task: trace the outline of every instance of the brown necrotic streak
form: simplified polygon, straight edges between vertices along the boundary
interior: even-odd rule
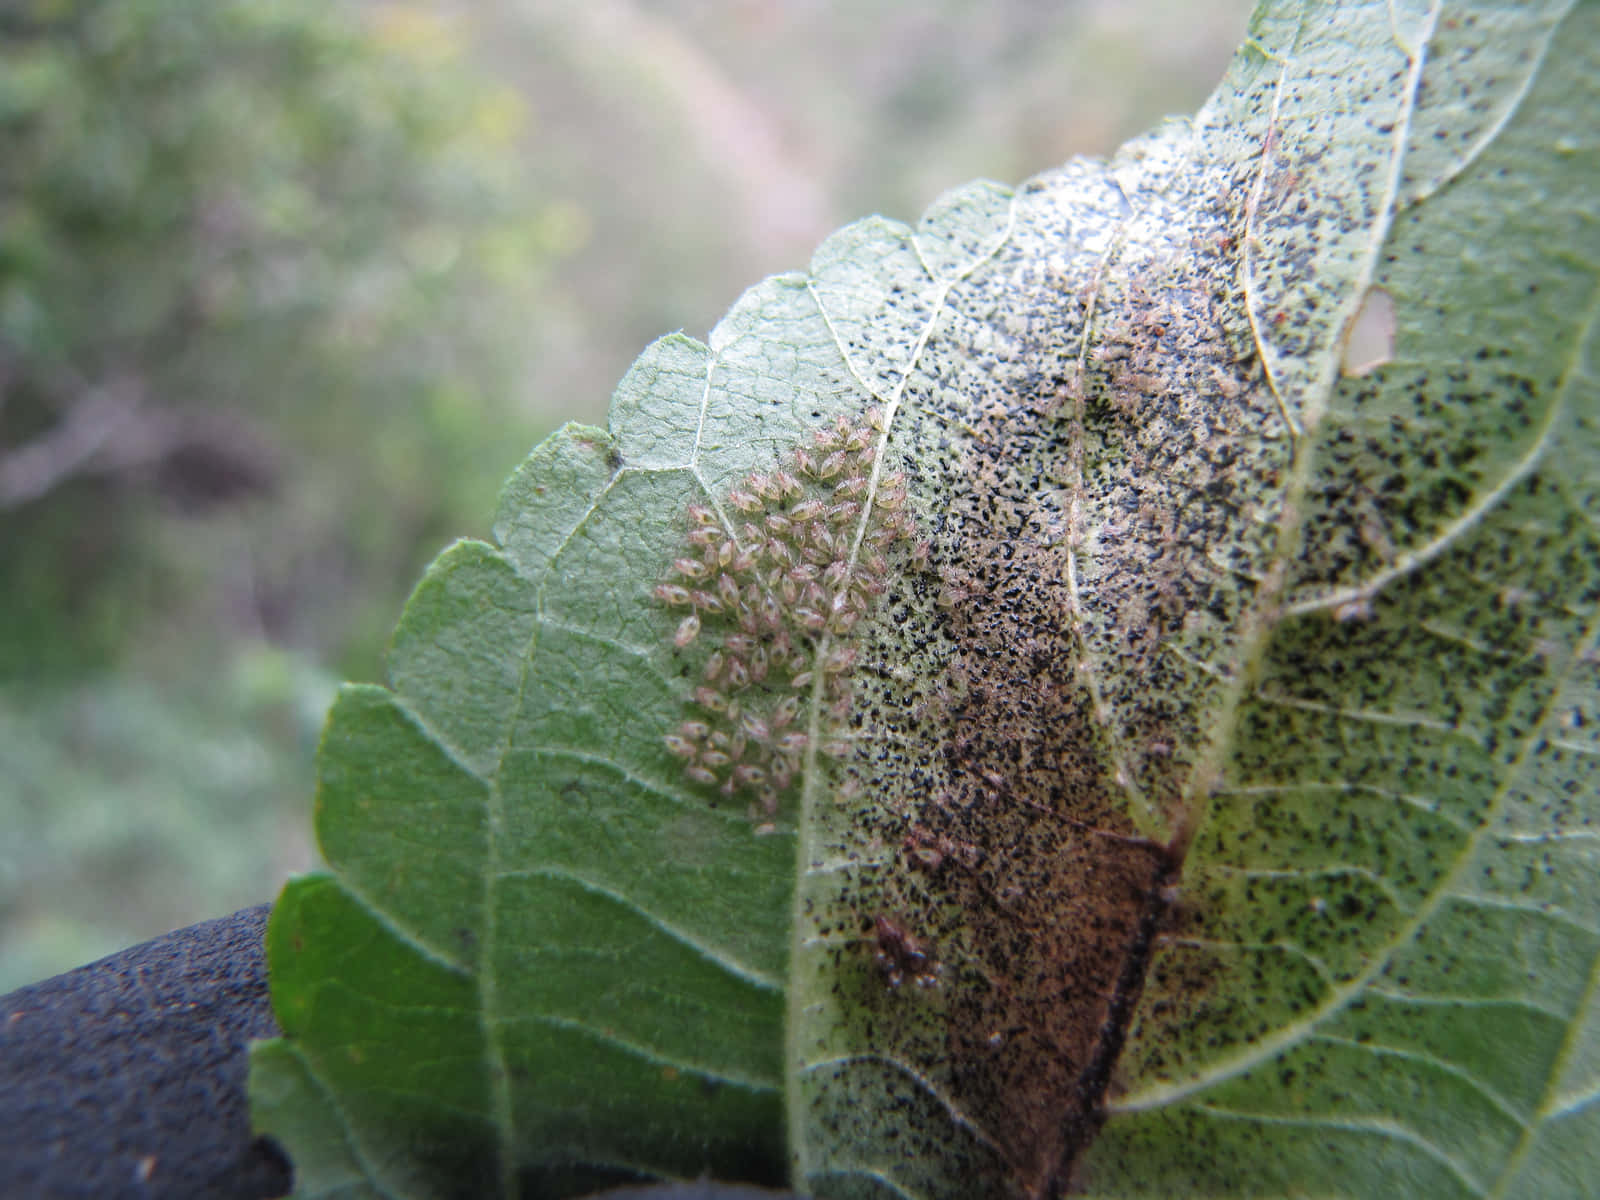
[[[946,631],[955,648],[944,748],[947,788],[925,806],[910,848],[927,879],[932,911],[959,914],[961,966],[952,972],[946,1045],[957,1102],[1001,1142],[1016,1193],[1031,1198],[1061,1195],[1102,1120],[1103,1105],[1158,939],[1174,916],[1170,897],[1181,866],[1177,849],[1139,836],[1128,807],[1135,788],[1149,812],[1177,814],[1198,736],[1195,684],[1176,670],[1163,644],[1200,613],[1226,627],[1235,619],[1204,548],[1222,543],[1249,482],[1233,471],[1244,445],[1237,432],[1257,427],[1238,388],[1205,407],[1192,401],[1219,391],[1206,380],[1219,369],[1236,370],[1206,296],[1186,291],[1169,307],[1136,287],[1098,338],[1127,352],[1084,377],[1040,380],[1033,395],[976,400],[954,508],[930,565],[943,569]],[[1067,573],[1068,545],[1096,572],[1092,587],[1077,595]],[[926,847],[970,847],[963,862],[944,852],[930,869]],[[1082,458],[1092,433],[1100,460],[1091,469]]]
[[[1155,907],[1173,868],[1163,847],[1139,838],[1111,783],[1114,773],[1094,696],[1077,667],[1082,658],[1060,547],[1026,539],[1024,502],[1007,500],[1002,482],[1013,468],[1002,448],[1017,445],[1012,416],[1000,416],[975,450],[973,499],[963,517],[964,596],[948,610],[962,698],[951,705],[945,751],[950,785],[923,814],[932,835],[974,848],[977,867],[941,862],[934,885],[940,900],[963,915],[968,956],[961,968],[968,978],[947,980],[953,999],[947,1046],[959,1102],[1000,1138],[1022,1195],[1053,1195],[1098,1124],[1098,1112],[1154,931]]]
[[[1139,838],[1108,781],[1113,773],[1096,720],[1096,706],[1076,667],[1081,659],[1058,547],[1039,545],[1020,535],[1027,515],[1002,496],[1004,430],[996,428],[986,443],[996,460],[976,463],[975,486],[946,524],[959,526],[960,569],[946,547],[944,588],[957,596],[943,611],[944,634],[956,648],[927,728],[940,731],[939,785],[920,804],[899,814],[877,810],[871,819],[878,841],[900,851],[904,879],[855,895],[863,943],[871,945],[873,924],[904,928],[937,964],[943,1032],[890,1035],[897,1055],[938,1064],[959,1108],[997,1141],[1017,1195],[1053,1195],[1097,1126],[1099,1107],[1143,963],[1129,973],[1138,946],[1149,941],[1147,914],[1171,871],[1163,848]],[[880,1031],[891,1030],[923,1003],[909,982],[885,991],[865,998]]]
[[[916,939],[938,982],[921,998],[906,986],[862,995],[864,1042],[933,1079],[1000,1153],[1008,1190],[1032,1200],[1061,1194],[1095,1133],[1158,937],[1166,930],[1179,866],[1174,848],[1139,835],[1129,805],[1137,792],[1151,827],[1178,828],[1207,684],[1165,648],[1179,631],[1197,657],[1224,659],[1238,607],[1207,551],[1227,544],[1252,483],[1241,453],[1261,419],[1240,379],[1255,374],[1228,344],[1203,290],[1149,287],[1100,305],[1093,341],[1117,351],[1019,389],[972,377],[955,410],[909,421],[907,468],[923,471],[917,493],[940,496],[916,590],[939,614],[909,603],[898,609],[917,631],[887,648],[940,678],[933,695],[897,705],[892,686],[856,724],[864,744],[941,747],[930,762],[919,748],[877,774],[862,767],[867,792],[891,798],[860,815],[860,845],[897,850],[895,869],[861,874],[840,900],[856,916],[863,962],[880,915]],[[1068,545],[1095,577],[1080,597],[1067,574]],[[988,1165],[973,1163],[969,1194],[992,1192]],[[1078,310],[1043,323],[1056,331],[1082,318]],[[892,1136],[916,1136],[911,1123]]]
[[[1199,597],[1174,595],[1193,586],[1182,567],[1190,555],[1158,497],[1131,509],[1123,569],[1098,592],[1119,631],[1115,684],[1089,685],[1083,629],[1066,571],[1063,536],[1041,537],[1041,529],[1070,527],[1070,512],[1040,512],[1041,481],[1018,462],[1061,459],[1082,430],[1051,419],[1060,409],[1060,384],[1041,387],[1037,400],[978,406],[958,494],[931,563],[944,597],[944,632],[954,646],[941,713],[944,785],[896,826],[886,820],[879,836],[898,847],[922,901],[911,918],[940,965],[948,1002],[943,1045],[922,1048],[945,1059],[956,1104],[999,1142],[1016,1194],[1030,1198],[1060,1195],[1069,1185],[1073,1165],[1099,1128],[1104,1101],[1180,866],[1168,847],[1140,836],[1129,814],[1119,769],[1133,769],[1148,798],[1175,804],[1185,768],[1170,748],[1192,739],[1161,702],[1128,700],[1139,688],[1160,692],[1160,643]],[[1133,721],[1112,731],[1107,695]],[[1143,752],[1129,762],[1129,737]]]

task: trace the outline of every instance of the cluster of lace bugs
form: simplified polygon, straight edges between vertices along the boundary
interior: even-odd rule
[[[874,950],[874,965],[889,989],[898,989],[907,978],[913,979],[919,988],[937,987],[942,970],[939,964],[933,962],[923,944],[899,922],[884,913],[879,913],[873,918]]]
[[[905,509],[906,483],[901,472],[882,472],[875,491],[871,480],[884,421],[875,408],[858,424],[842,416],[816,432],[813,446],[796,449],[773,473],[750,475],[726,495],[727,522],[709,507],[690,505],[686,554],[674,561],[669,577],[654,588],[654,597],[669,608],[686,609],[673,638],[677,649],[702,648],[706,651],[691,699],[696,713],[665,739],[669,750],[684,761],[685,778],[729,796],[749,795],[754,816],[774,816],[812,742],[802,715],[815,695],[823,706],[819,751],[837,759],[849,750],[840,733],[853,701],[850,678],[858,653],[846,638],[885,591],[890,548],[915,534],[914,521]]]

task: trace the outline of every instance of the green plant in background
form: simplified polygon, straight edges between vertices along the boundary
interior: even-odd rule
[[[381,6],[359,27],[349,11],[324,5],[71,0],[9,7],[0,62],[0,449],[5,611],[0,668],[13,673],[104,661],[163,614],[185,631],[260,629],[282,641],[343,655],[371,624],[362,604],[380,604],[416,567],[416,544],[457,528],[486,502],[484,466],[499,461],[504,436],[533,432],[514,407],[517,329],[534,294],[547,228],[506,150],[520,129],[517,97],[470,81],[439,26],[410,9]],[[212,525],[173,516],[226,515]]]
[[[0,972],[12,985],[208,914],[258,900],[306,850],[284,821],[301,822],[310,754],[301,730],[242,694],[235,680],[278,658],[263,642],[302,656],[286,669],[298,697],[322,695],[320,662],[375,664],[392,611],[437,540],[480,519],[507,464],[536,434],[520,395],[526,324],[560,233],[510,148],[522,138],[523,107],[514,93],[471,76],[450,28],[414,6],[187,0],[37,0],[0,13],[0,750],[4,848],[0,852]],[[209,872],[229,840],[260,855],[252,871]],[[218,771],[229,746],[241,761]]]
[[[0,690],[0,745],[5,748],[6,777],[0,784],[0,903],[5,914],[5,953],[0,956],[0,993],[100,957],[154,932],[191,922],[194,913],[245,908],[312,859],[302,825],[303,798],[312,783],[311,750],[333,688],[333,679],[297,655],[260,648],[240,654],[211,680],[179,687],[139,676],[96,682],[75,688]]]
[[[1213,100],[1101,163],[1077,161],[1012,191],[980,183],[947,195],[915,228],[866,220],[825,241],[808,272],[751,290],[703,344],[672,336],[647,349],[616,392],[607,430],[570,426],[537,449],[503,493],[493,544],[457,542],[425,574],[395,633],[388,687],[347,686],[334,705],[320,755],[317,834],[330,870],[291,883],[275,909],[267,945],[282,1039],[256,1049],[252,1083],[259,1126],[289,1147],[300,1195],[559,1194],[627,1174],[783,1181],[823,1196],[1278,1195],[1582,1196],[1600,1169],[1600,898],[1594,858],[1600,727],[1600,409],[1594,372],[1600,245],[1593,202],[1600,4],[1265,5]]]

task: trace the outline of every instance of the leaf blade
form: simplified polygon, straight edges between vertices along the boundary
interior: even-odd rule
[[[1540,926],[1550,917],[1501,909],[1502,904],[1592,905],[1592,868],[1581,854],[1563,863],[1525,849],[1585,815],[1548,808],[1563,793],[1593,794],[1581,769],[1537,765],[1561,718],[1592,706],[1594,503],[1571,489],[1600,469],[1593,438],[1594,232],[1571,161],[1550,149],[1574,137],[1575,88],[1588,89],[1592,9],[1559,5],[1564,26],[1525,12],[1529,36],[1484,55],[1520,67],[1480,104],[1422,107],[1422,127],[1466,108],[1494,113],[1488,137],[1428,138],[1417,174],[1439,177],[1437,144],[1470,143],[1446,185],[1406,187],[1377,283],[1396,298],[1395,355],[1374,380],[1346,378],[1334,389],[1308,501],[1305,547],[1255,695],[1246,702],[1239,754],[1187,870],[1206,910],[1194,939],[1238,946],[1230,966],[1158,959],[1151,987],[1169,1015],[1132,1035],[1128,1095],[1087,1167],[1107,1195],[1161,1185],[1156,1155],[1143,1175],[1122,1165],[1153,1137],[1189,1150],[1184,1186],[1202,1186],[1212,1154],[1267,1155],[1269,1187],[1312,1187],[1322,1146],[1340,1144],[1350,1194],[1376,1194],[1405,1171],[1430,1172],[1440,1195],[1576,1194],[1573,1159],[1541,1164],[1551,1191],[1525,1191],[1514,1179],[1540,1135],[1543,1081],[1567,1038],[1586,1038],[1585,984],[1596,950],[1583,923],[1560,934]],[[1274,1016],[1247,1001],[1252,945],[1296,949],[1309,970],[1290,1012]],[[1249,1030],[1264,1027],[1201,1071],[1182,1063],[1218,1024]],[[1231,1016],[1219,1005],[1185,1036],[1174,1031],[1206,1003],[1173,1001],[1179,978],[1211,995],[1235,995]],[[1322,1132],[1296,1165],[1274,1145],[1288,1119]],[[1309,924],[1338,925],[1358,916],[1375,930],[1341,947]],[[1332,811],[1350,825],[1332,857],[1314,846]],[[1275,1070],[1288,1079],[1245,1104],[1243,1086]],[[1381,484],[1386,462],[1439,464]],[[1486,948],[1475,959],[1441,951],[1463,939]],[[1505,969],[1519,961],[1540,980],[1532,991]],[[1524,299],[1530,279],[1564,299]],[[1423,83],[1423,95],[1446,93],[1445,74]],[[1453,70],[1461,45],[1431,61]],[[1504,213],[1517,213],[1518,237],[1505,236]],[[1285,760],[1283,746],[1301,746],[1298,769]],[[1258,871],[1245,899],[1239,872]],[[1409,1077],[1413,1093],[1383,1095]],[[1247,913],[1303,914],[1276,922]],[[1462,39],[1466,20],[1444,32]]]
[[[1547,851],[1543,826],[1510,824],[1574,781],[1589,751],[1552,725],[1593,709],[1597,464],[1592,363],[1594,236],[1572,163],[1591,135],[1578,126],[1518,146],[1527,113],[1584,111],[1561,100],[1596,39],[1570,33],[1594,7],[1519,12],[1266,8],[1219,94],[1194,123],[1171,122],[1106,164],[1074,163],[1011,192],[984,183],[950,194],[914,229],[877,219],[841,229],[798,274],[751,288],[703,345],[675,335],[648,348],[618,389],[609,432],[570,428],[536,453],[508,487],[493,546],[457,546],[428,574],[395,638],[394,697],[353,695],[331,733],[323,795],[331,811],[389,795],[384,818],[322,829],[347,922],[376,921],[389,948],[471,977],[455,1012],[476,1015],[496,1184],[507,1193],[577,1162],[652,1173],[778,1177],[786,1139],[795,1183],[831,1196],[1054,1193],[1071,1180],[1105,1194],[1316,1190],[1353,1154],[1362,1169],[1335,1177],[1357,1193],[1416,1178],[1441,1194],[1507,1194],[1574,1178],[1546,1149],[1594,1121],[1593,961],[1584,839]],[[738,497],[839,419],[856,420],[881,410],[842,566],[851,579],[902,469],[921,546],[884,569],[886,595],[857,627],[808,640],[800,805],[747,819],[683,772],[671,741],[697,684],[740,655],[727,611],[696,599],[692,627],[657,594],[697,509],[732,542],[744,517],[790,521],[769,501]],[[380,1117],[345,1116],[352,1154],[316,1144],[334,1176],[384,1187],[441,1187],[445,1158],[410,1164]],[[342,1068],[355,1034],[334,1020],[316,1056],[263,1051],[263,1086],[286,1095]],[[1338,379],[1345,332],[1375,283],[1394,303],[1394,328],[1358,378]],[[1481,219],[1556,196],[1537,266]],[[1390,970],[1431,998],[1450,977],[1474,979],[1471,1004],[1423,1004],[1375,986]],[[855,702],[832,716],[820,666],[836,648],[852,656]],[[1533,304],[1490,307],[1522,272],[1560,281]],[[1471,874],[1516,866],[1547,914]],[[443,906],[409,898],[396,865],[434,882]],[[346,1074],[340,1087],[383,1114],[385,1091]],[[1486,345],[1504,354],[1456,379],[1452,359]],[[1461,326],[1436,322],[1428,306],[1458,288]],[[1485,607],[1489,563],[1516,582]],[[442,830],[437,848],[405,835],[420,819]],[[1514,403],[1444,404],[1454,388]],[[1565,982],[1533,1001],[1526,973]],[[1447,84],[1460,77],[1482,103],[1458,104]],[[1528,315],[1565,334],[1528,341]],[[1445,262],[1458,237],[1484,251]]]

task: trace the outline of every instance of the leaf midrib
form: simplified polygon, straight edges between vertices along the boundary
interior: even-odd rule
[[[795,985],[792,966],[801,961],[805,938],[803,881],[809,877],[816,848],[812,833],[817,824],[820,728],[825,678],[819,670],[813,682],[808,714],[808,744],[805,752],[797,830],[793,897],[790,918],[790,985],[786,1008],[783,1060],[788,1149],[791,1166],[791,1184],[802,1187],[814,1172],[800,1081],[810,1068],[800,1044],[805,1008],[803,990]],[[860,549],[874,510],[889,443],[909,381],[946,309],[951,291],[1009,244],[1015,227],[1017,198],[1014,192],[1008,197],[1006,220],[993,245],[939,283],[918,241],[916,229],[906,234],[926,277],[938,284],[937,295],[898,380],[892,397],[878,397],[857,367],[823,299],[809,279],[806,287],[844,364],[863,396],[885,405],[871,474],[848,560],[851,573],[855,571]],[[825,630],[818,644],[817,657],[824,660],[831,648],[832,635]]]
[[[1552,712],[1579,665],[1600,651],[1600,617],[1598,613],[1558,677],[1551,679],[1547,699],[1536,719],[1531,721],[1516,758],[1508,767],[1483,818],[1467,835],[1450,871],[1443,875],[1410,919],[1400,926],[1387,945],[1376,951],[1367,968],[1342,987],[1331,987],[1326,1001],[1303,1017],[1237,1055],[1180,1084],[1148,1088],[1129,1095],[1107,1109],[1115,1115],[1147,1111],[1187,1101],[1214,1086],[1241,1075],[1318,1034],[1317,1027],[1347,1009],[1387,967],[1392,960],[1447,901],[1473,902],[1473,897],[1455,893],[1456,884],[1468,873],[1485,838],[1500,836],[1494,826],[1508,796],[1541,743],[1541,731],[1549,728]],[[1475,1183],[1471,1190],[1484,1197],[1502,1197],[1557,1099],[1555,1092],[1580,1032],[1580,1022],[1570,1014],[1537,1009],[1569,1025],[1561,1052],[1553,1060],[1542,1101],[1531,1119],[1517,1122],[1522,1131],[1517,1146],[1491,1188]],[[1600,328],[1600,289],[1598,285],[1574,345],[1573,360],[1564,376],[1537,444],[1543,448],[1565,414],[1575,376],[1587,346]],[[1592,997],[1600,986],[1600,958],[1591,964],[1585,994]],[[1510,486],[1498,483],[1489,493],[1497,500],[1507,495]],[[1556,915],[1544,910],[1517,906],[1549,918]],[[1476,503],[1471,511],[1487,511],[1487,507]],[[1529,455],[1512,469],[1518,473]],[[1480,1090],[1488,1088],[1481,1080],[1475,1081]]]

